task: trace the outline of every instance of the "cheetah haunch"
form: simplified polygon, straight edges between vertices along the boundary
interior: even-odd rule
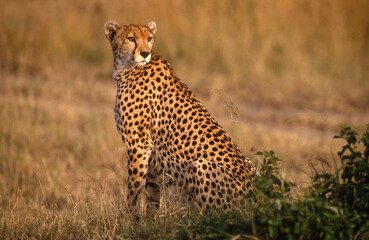
[[[233,203],[241,200],[250,187],[250,182],[255,172],[254,164],[243,155],[229,136],[183,82],[176,75],[169,63],[160,56],[151,51],[155,40],[156,25],[153,21],[146,25],[125,25],[121,26],[115,22],[111,21],[105,24],[105,34],[111,45],[114,58],[114,64],[113,77],[117,85],[117,92],[114,112],[117,129],[128,149],[128,192],[127,201],[131,211],[141,212],[140,199],[143,198],[152,203],[159,204],[161,186],[173,187],[181,192],[188,199],[192,199],[201,209],[210,208],[219,208],[228,209]]]

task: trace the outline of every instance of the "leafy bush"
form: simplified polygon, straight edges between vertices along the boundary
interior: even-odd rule
[[[249,202],[236,212],[226,214],[212,213],[208,216],[203,217],[191,225],[187,231],[182,230],[179,237],[183,239],[193,238],[210,239],[230,239],[235,237],[242,239],[369,239],[369,131],[365,132],[359,141],[357,137],[358,133],[346,126],[342,126],[341,134],[335,138],[342,138],[347,142],[338,154],[342,165],[334,174],[324,172],[315,174],[310,190],[303,198],[295,199],[291,191],[293,183],[284,180],[280,177],[278,164],[281,160],[275,156],[273,151],[258,152],[263,158],[261,168],[254,180],[255,189],[247,196],[247,200],[252,199],[257,203]]]
[[[335,207],[342,210],[342,215],[349,216],[349,221],[346,226],[346,230],[356,234],[364,233],[367,238],[369,238],[369,226],[369,131],[366,131],[362,136],[361,140],[357,140],[358,133],[349,127],[343,126],[341,128],[340,135],[334,138],[338,138],[345,139],[347,143],[343,146],[342,150],[338,153],[342,166],[335,174],[322,173],[315,176],[313,180],[313,185],[311,195],[315,197],[329,201],[330,204]]]

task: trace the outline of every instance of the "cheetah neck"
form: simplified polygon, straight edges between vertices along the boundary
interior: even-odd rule
[[[134,68],[137,64],[133,63],[131,60],[127,59],[119,59],[115,58],[114,61],[114,67],[112,75],[113,79],[117,80],[117,78],[118,76],[127,72]]]

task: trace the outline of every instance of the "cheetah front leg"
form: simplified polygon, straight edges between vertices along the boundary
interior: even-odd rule
[[[145,197],[143,193],[144,188],[146,184],[147,175],[148,169],[148,164],[152,151],[152,145],[144,142],[140,139],[136,138],[136,139],[132,141],[136,144],[129,144],[133,147],[128,148],[128,188],[127,201],[129,208],[130,212],[140,216],[144,212],[144,208],[146,204]]]

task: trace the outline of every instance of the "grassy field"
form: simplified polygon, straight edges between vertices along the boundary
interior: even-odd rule
[[[100,0],[87,1],[75,0],[45,2],[40,0],[30,1],[23,0],[11,1],[0,0],[0,136],[0,238],[146,238],[151,231],[167,231],[165,236],[172,237],[170,230],[180,223],[185,210],[175,206],[165,207],[155,216],[156,224],[142,223],[140,232],[136,229],[125,212],[124,200],[127,175],[125,149],[116,131],[113,112],[116,85],[111,78],[112,64],[111,49],[104,35],[103,26],[109,19],[122,23],[147,23],[152,20],[157,22],[158,28],[155,51],[170,61],[177,73],[234,139],[245,154],[255,160],[255,150],[272,149],[283,159],[282,168],[285,176],[304,188],[310,183],[312,164],[315,168],[336,169],[333,156],[342,145],[342,141],[333,139],[341,124],[348,124],[361,131],[366,130],[369,119],[369,1],[362,0],[352,1],[255,1],[124,1],[108,2]]]

